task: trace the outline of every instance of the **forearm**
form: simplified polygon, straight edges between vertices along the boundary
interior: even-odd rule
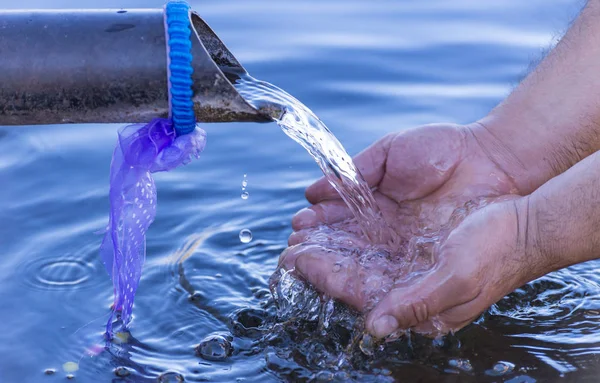
[[[488,153],[513,178],[521,194],[528,194],[554,176],[561,173],[600,148],[600,0],[590,0],[571,28],[558,44],[539,65],[512,93],[509,97],[475,125],[473,131]]]
[[[520,199],[518,208],[521,231],[519,241],[524,248],[527,260],[537,275],[529,275],[527,280],[564,267],[590,260],[600,258],[600,152],[590,156],[559,176],[554,178],[527,197]]]

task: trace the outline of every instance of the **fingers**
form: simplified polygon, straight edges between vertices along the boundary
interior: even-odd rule
[[[302,244],[290,247],[284,251],[280,257],[279,265],[287,270],[293,270],[319,291],[324,293],[333,298],[338,299],[361,310],[364,304],[363,293],[359,288],[359,267],[351,257],[345,257],[321,245],[311,244]]]
[[[369,314],[366,322],[367,330],[377,337],[384,337],[399,329],[406,329],[418,326],[422,326],[439,314],[452,307],[459,306],[476,298],[477,293],[475,289],[472,289],[469,283],[464,283],[461,278],[456,278],[450,270],[436,270],[411,286],[397,288],[388,293]]]
[[[280,254],[278,265],[286,270],[290,270],[295,269],[295,263],[297,258],[302,254],[311,250],[308,245],[303,244],[301,245],[294,245],[287,248]]]
[[[323,292],[333,298],[338,299],[360,310],[363,306],[363,295],[359,288],[358,266],[351,257],[343,257],[330,250],[323,248],[302,252],[295,260],[295,270],[312,285],[319,291]]]
[[[319,224],[332,224],[352,217],[352,214],[345,204],[342,200],[334,200],[330,201],[326,201],[301,210],[292,218],[292,227],[294,231],[316,226]]]
[[[307,241],[309,234],[306,230],[303,230],[299,231],[294,231],[290,236],[288,239],[288,246],[294,246],[302,243]]]
[[[383,177],[385,170],[385,165],[391,141],[396,134],[391,134],[384,137],[354,157],[353,161],[358,170],[370,187],[376,187]],[[308,187],[306,191],[306,197],[309,202],[313,204],[326,200],[333,199],[340,199],[339,195],[335,189],[329,183],[326,178],[323,177]]]

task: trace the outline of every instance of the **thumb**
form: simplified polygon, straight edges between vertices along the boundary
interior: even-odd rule
[[[505,201],[492,204],[470,215],[456,228],[450,234],[440,247],[437,266],[418,279],[406,282],[389,292],[367,316],[367,330],[377,337],[384,337],[397,330],[420,326],[439,316],[445,322],[452,324],[451,329],[459,328],[490,305],[520,285],[520,270],[512,269],[515,263],[522,269],[526,269],[525,265],[521,265],[522,251],[515,246],[516,219],[514,198]],[[509,266],[505,263],[508,259],[512,260]]]
[[[407,329],[427,323],[434,317],[448,309],[469,302],[474,299],[477,293],[469,279],[459,278],[448,268],[442,267],[431,272],[416,283],[410,286],[398,287],[388,293],[367,316],[366,325],[367,331],[379,338],[384,337],[399,329]]]

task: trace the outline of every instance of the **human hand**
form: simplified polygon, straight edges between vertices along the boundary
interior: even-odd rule
[[[436,250],[437,256],[434,268],[412,278],[399,268],[384,261],[366,265],[317,245],[310,245],[310,234],[305,234],[306,242],[292,246],[282,254],[281,262],[285,268],[293,268],[318,289],[361,310],[367,308],[370,295],[378,295],[377,304],[368,314],[366,322],[367,329],[376,336],[383,337],[399,329],[411,328],[419,332],[437,334],[459,329],[471,322],[482,312],[505,295],[525,283],[552,271],[597,257],[600,244],[600,234],[596,229],[600,223],[600,206],[596,190],[600,190],[600,153],[585,159],[563,174],[549,181],[529,196],[507,195],[492,199],[490,204],[474,212],[457,225]],[[388,277],[390,269],[397,273],[399,283],[394,283],[391,291],[380,291],[381,281]],[[293,234],[292,241],[300,235]],[[365,245],[355,240],[357,246]]]
[[[465,206],[466,202],[484,198],[486,202],[518,192],[507,169],[511,169],[511,152],[496,150],[496,158],[507,157],[503,162],[492,161],[488,148],[499,147],[483,126],[477,124],[466,126],[438,124],[386,136],[355,158],[355,163],[370,186],[376,189],[374,195],[385,219],[404,243],[411,247],[411,238],[439,232],[449,221],[452,213]],[[356,249],[369,257],[368,243],[362,235],[346,206],[332,187],[323,178],[307,189],[307,198],[315,205],[298,213],[293,221],[294,232],[290,238],[290,246],[281,257],[285,269],[294,268],[320,290],[361,310],[369,309],[393,286],[398,287],[417,272],[422,271],[433,263],[422,257],[413,259],[398,257],[383,259],[379,256],[365,263],[365,258],[344,257],[332,243],[324,244],[331,237],[338,244]],[[316,225],[329,224],[326,230]],[[458,220],[468,212],[464,208]]]
[[[595,153],[546,183],[529,196],[512,198],[486,207],[476,212],[463,221],[450,235],[440,248],[439,262],[434,271],[410,285],[401,287],[389,293],[367,317],[367,327],[374,335],[382,337],[400,328],[413,328],[445,332],[459,329],[471,322],[482,312],[505,295],[524,284],[550,272],[575,264],[599,258],[600,233],[597,229],[600,222],[599,188],[600,184],[600,153]]]

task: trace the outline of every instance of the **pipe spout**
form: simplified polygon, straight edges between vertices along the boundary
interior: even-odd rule
[[[147,122],[156,117],[168,117],[167,61],[163,13],[160,9],[130,10],[0,11],[0,125],[21,125],[83,123],[128,123]],[[231,83],[247,74],[238,61],[196,12],[190,14],[192,28],[193,80],[193,97],[195,114],[198,122],[267,122],[273,120],[268,114],[253,107],[242,98]]]

